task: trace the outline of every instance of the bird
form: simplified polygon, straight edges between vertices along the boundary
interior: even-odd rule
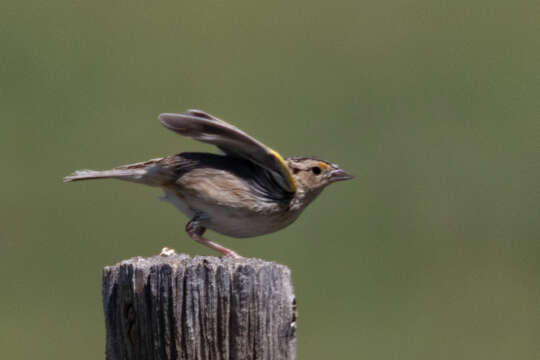
[[[292,224],[307,206],[314,201],[328,185],[336,182],[353,179],[352,175],[333,163],[324,160],[303,156],[283,158],[279,153],[238,128],[204,111],[191,109],[181,113],[162,113],[158,117],[163,126],[179,134],[218,147],[222,153],[186,152],[125,165],[103,171],[79,170],[64,178],[64,183],[93,179],[115,179],[162,188],[165,193],[161,199],[172,204],[189,219],[184,229],[190,238],[229,257],[242,258],[238,253],[206,238],[204,234],[207,229],[233,238],[248,238],[276,232]]]

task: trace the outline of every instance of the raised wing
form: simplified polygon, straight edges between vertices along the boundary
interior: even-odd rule
[[[189,110],[182,114],[165,113],[159,115],[159,119],[164,126],[182,135],[191,137],[199,141],[215,145],[222,149],[225,153],[246,159],[269,171],[281,187],[286,191],[291,193],[296,191],[296,185],[294,179],[281,155],[241,130],[211,115],[199,110]]]

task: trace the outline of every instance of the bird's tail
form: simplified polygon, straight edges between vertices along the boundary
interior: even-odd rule
[[[158,158],[143,162],[125,165],[109,170],[100,171],[90,170],[78,170],[68,176],[64,177],[64,182],[69,182],[93,179],[116,179],[156,186],[163,184],[165,176],[159,163],[164,158]]]

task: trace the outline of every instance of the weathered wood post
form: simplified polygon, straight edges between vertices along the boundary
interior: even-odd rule
[[[234,260],[229,258],[203,257],[192,258],[187,255],[164,251],[161,255],[146,258],[136,257],[112,266],[105,267],[103,275],[103,302],[106,326],[106,360],[139,359],[143,360],[156,359],[217,360],[240,359],[295,360],[296,334],[295,301],[288,268],[282,265],[255,259]]]

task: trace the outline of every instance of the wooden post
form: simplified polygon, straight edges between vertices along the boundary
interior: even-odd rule
[[[103,302],[106,326],[106,360],[142,359],[228,360],[232,359],[291,360],[296,358],[296,321],[295,300],[290,279],[290,270],[285,266],[256,259],[235,259],[211,257],[191,257],[165,249],[162,254],[148,258],[135,257],[113,266],[105,267],[103,275]]]

